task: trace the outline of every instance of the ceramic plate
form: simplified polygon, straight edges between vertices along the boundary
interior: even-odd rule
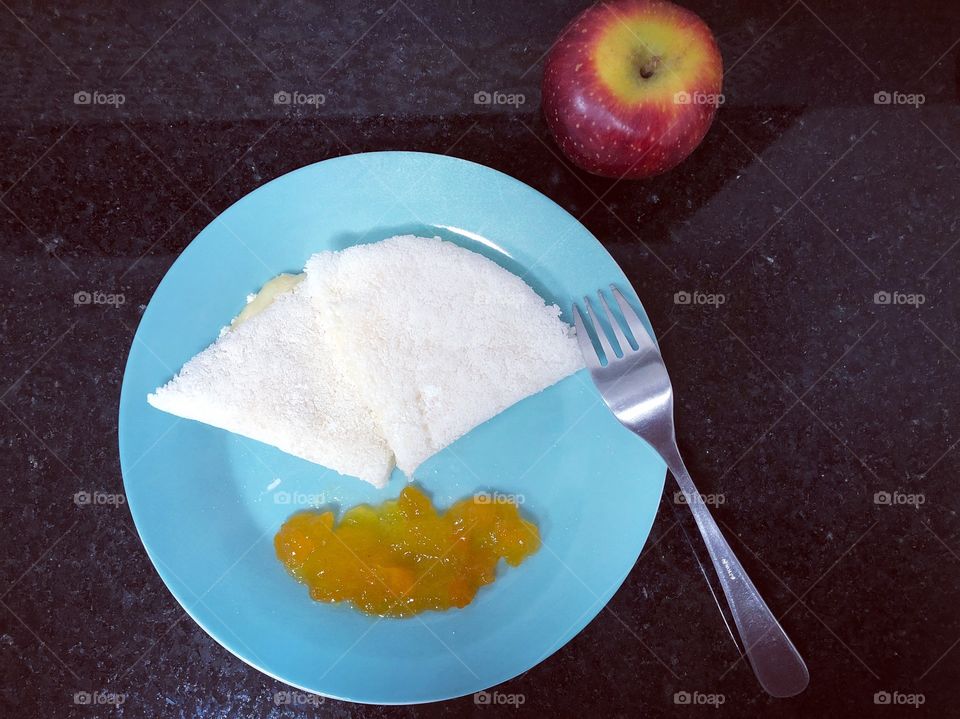
[[[532,668],[570,640],[599,612],[633,567],[653,522],[665,478],[664,465],[649,447],[620,426],[603,405],[585,370],[510,408],[429,460],[418,471],[417,480],[441,508],[481,490],[516,495],[542,532],[543,548],[518,568],[500,567],[499,577],[466,608],[405,619],[369,617],[345,606],[314,603],[275,558],[272,539],[280,524],[294,512],[320,503],[345,507],[397,497],[406,480],[397,470],[383,491],[228,432],[165,414],[147,405],[146,396],[208,344],[264,282],[281,271],[299,271],[312,253],[375,241],[403,233],[440,236],[489,257],[520,276],[549,301],[560,305],[568,322],[571,301],[613,282],[629,289],[625,276],[597,240],[575,219],[545,196],[507,175],[468,161],[424,153],[385,152],[345,156],[308,166],[269,182],[231,206],[196,237],[167,272],[145,311],[129,354],[122,388],[119,423],[120,457],[128,502],[144,546],[167,586],[191,617],[220,644],[252,666],[295,687],[331,697],[366,703],[419,703],[482,691]]]

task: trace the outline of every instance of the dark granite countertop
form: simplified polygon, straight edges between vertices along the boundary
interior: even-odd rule
[[[362,707],[329,700],[299,709],[273,703],[285,686],[238,661],[187,618],[152,568],[124,506],[76,506],[76,492],[123,492],[117,454],[117,404],[126,354],[144,306],[172,261],[211,218],[256,186],[302,165],[343,154],[383,148],[446,152],[503,170],[543,192],[583,221],[625,268],[657,329],[678,394],[682,449],[702,491],[725,496],[715,513],[745,565],[809,663],[812,679],[806,693],[786,701],[763,694],[727,632],[666,494],[643,556],[606,610],[560,652],[498,690],[524,696],[523,707],[499,709],[508,716],[956,716],[960,666],[960,525],[955,473],[960,471],[960,301],[955,290],[960,262],[960,9],[954,2],[688,1],[717,34],[727,69],[724,104],[704,144],[676,170],[651,180],[615,182],[577,172],[560,159],[538,111],[542,56],[564,24],[588,2],[553,0],[359,3],[256,2],[48,3],[8,0],[0,5],[0,56],[3,62],[0,182],[0,420],[3,547],[0,558],[0,714],[21,717],[493,716],[499,710],[464,699],[420,707]],[[522,93],[523,105],[487,109],[472,102],[481,89]],[[272,103],[279,90],[324,94],[322,106],[292,108]],[[122,306],[75,305],[75,292],[123,294]],[[920,106],[875,104],[875,92],[922,94]],[[83,691],[124,694],[120,707],[76,703]],[[720,306],[677,304],[676,292],[722,294]],[[720,696],[721,706],[683,706],[681,692]],[[102,93],[107,104],[75,104],[77,92]],[[884,291],[913,302],[883,304]]]

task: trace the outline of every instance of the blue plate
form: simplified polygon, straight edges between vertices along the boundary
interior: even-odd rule
[[[129,506],[145,548],[165,583],[190,616],[219,643],[250,665],[295,687],[335,698],[368,703],[420,703],[482,691],[532,668],[570,640],[600,611],[631,570],[649,533],[664,483],[665,467],[652,450],[619,425],[606,409],[584,370],[501,413],[422,465],[417,480],[442,508],[481,490],[519,495],[524,513],[539,525],[544,547],[518,568],[500,567],[498,579],[464,609],[400,619],[368,617],[346,606],[315,603],[274,557],[272,538],[286,517],[313,504],[342,508],[396,497],[406,481],[397,471],[384,491],[285,454],[269,446],[155,410],[146,403],[146,394],[170,379],[185,361],[204,348],[243,306],[246,296],[281,271],[300,271],[310,254],[407,233],[438,235],[491,258],[522,277],[547,299],[563,307],[567,321],[572,300],[612,283],[630,287],[614,260],[582,225],[548,198],[509,176],[477,164],[445,156],[405,152],[382,152],[342,157],[311,165],[272,181],[235,203],[201,232],[171,267],[146,309],[130,351],[122,387],[119,421],[120,459]]]

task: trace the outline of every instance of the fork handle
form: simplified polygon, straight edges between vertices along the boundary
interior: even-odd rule
[[[773,697],[791,697],[803,691],[809,683],[809,675],[806,665],[795,647],[760,595],[723,535],[697,490],[678,452],[672,457],[664,457],[693,514],[719,578],[750,663],[762,687]]]

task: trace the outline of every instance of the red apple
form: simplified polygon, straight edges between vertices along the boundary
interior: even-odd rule
[[[710,29],[696,14],[664,0],[616,0],[587,8],[567,26],[548,55],[543,81],[543,109],[549,128],[565,155],[584,170],[599,175],[621,178],[642,178],[666,172],[687,157],[700,143],[711,124],[718,105],[722,102],[722,58]]]

